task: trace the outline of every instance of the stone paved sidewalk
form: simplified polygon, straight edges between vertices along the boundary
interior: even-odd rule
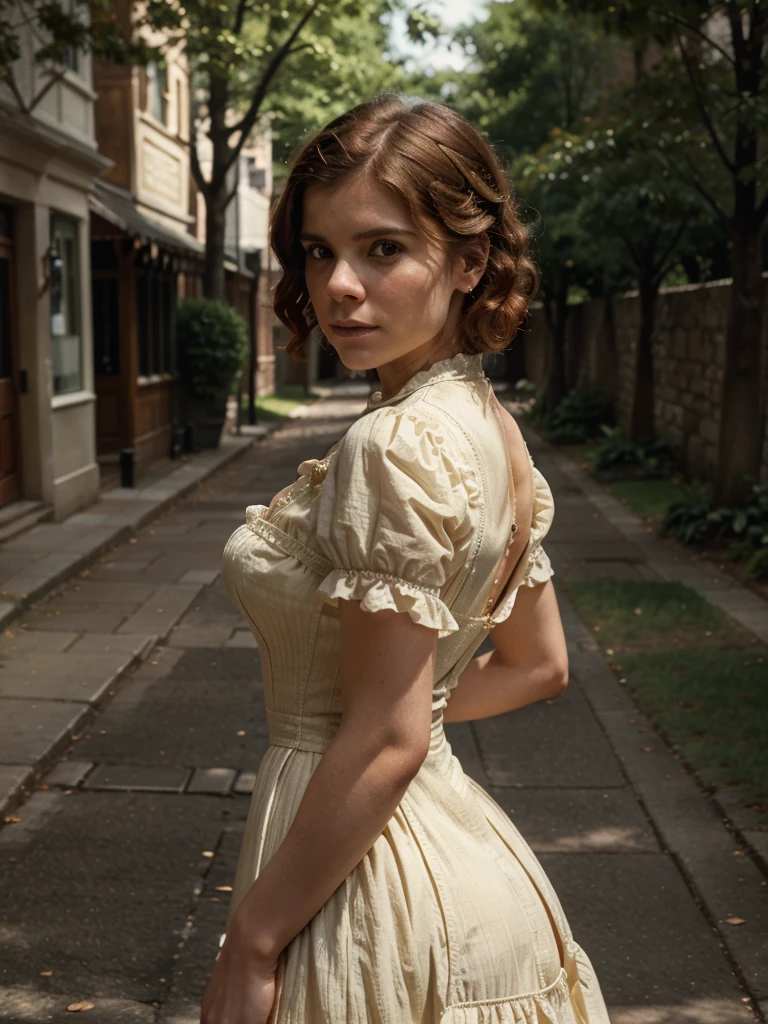
[[[72,1021],[66,1005],[85,999],[89,1024],[199,1024],[199,1006],[221,935],[255,772],[268,742],[257,649],[250,632],[225,595],[218,570],[223,545],[251,502],[264,502],[294,477],[299,461],[322,454],[362,409],[362,395],[347,392],[323,401],[207,482],[157,521],[139,530],[134,542],[117,548],[41,607],[35,633],[55,639],[62,614],[71,631],[93,613],[115,643],[132,642],[119,629],[135,612],[113,607],[141,597],[140,587],[191,587],[189,604],[140,664],[107,690],[106,699],[73,736],[60,763],[44,776],[0,833],[0,890],[3,956],[0,960],[0,1021],[27,1024]],[[576,937],[594,961],[614,1024],[733,1024],[766,1018],[768,932],[766,879],[747,845],[732,833],[619,687],[563,593],[558,591],[571,657],[571,682],[563,697],[489,720],[447,726],[448,738],[467,771],[495,797],[533,848],[560,896]],[[529,447],[555,493],[556,517],[547,549],[554,561],[556,586],[566,570],[563,545],[600,557],[585,545],[622,543],[550,449],[529,433]],[[100,590],[117,579],[126,592]],[[739,927],[726,924],[728,916],[745,920]],[[190,572],[202,574],[194,582],[180,582]],[[33,681],[53,662],[39,663]]]

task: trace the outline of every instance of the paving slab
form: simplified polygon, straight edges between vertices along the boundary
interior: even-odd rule
[[[60,632],[71,631],[109,633],[115,632],[122,624],[128,621],[137,610],[135,605],[123,605],[109,604],[98,610],[40,610],[32,612],[25,612],[19,624],[20,628]]]
[[[192,622],[184,622],[176,625],[170,632],[167,639],[169,646],[176,647],[197,647],[211,649],[226,645],[233,632],[233,627],[230,623],[210,624],[202,627]]]
[[[596,970],[607,1005],[680,1013],[669,1020],[706,1020],[742,1024],[752,1019],[741,1000],[746,994],[723,955],[716,935],[712,932],[672,860],[662,854],[625,854],[618,856],[607,853],[558,854],[542,853],[538,858],[559,897],[574,932],[575,939],[585,948]],[[684,1014],[703,1009],[723,1014],[719,1017],[691,1017]]]
[[[199,594],[202,588],[199,584],[166,584],[159,587],[149,599],[143,603],[141,607],[116,630],[117,633],[128,634],[144,634],[153,633],[163,639]]]
[[[21,764],[36,765],[71,734],[89,713],[89,706],[83,703],[68,701],[49,701],[7,697],[0,700],[0,763],[16,765]]]
[[[98,764],[83,784],[83,790],[107,790],[182,793],[191,775],[193,770],[174,767],[117,764]]]
[[[4,661],[10,656],[18,652],[62,652],[70,648],[78,639],[78,633],[72,632],[25,630],[14,627],[7,627],[0,635],[0,660]]]
[[[75,760],[63,760],[58,764],[45,776],[44,781],[48,786],[58,786],[64,788],[71,788],[80,785],[94,767],[94,763]]]
[[[230,803],[215,797],[75,790],[70,796],[58,791],[36,792],[24,808],[23,821],[0,832],[0,884],[3,894],[3,955],[0,965],[0,1021],[20,1024],[10,1000],[13,993],[26,992],[32,1012],[38,1011],[34,1000],[54,996],[60,1009],[62,999],[86,999],[109,1008],[106,1000],[143,1003],[146,1009],[165,998],[175,952],[194,904],[194,891],[211,864],[202,853],[215,849],[226,818],[222,809]],[[40,979],[40,970],[54,970],[51,979]],[[27,1017],[36,1024],[47,1017]]]
[[[95,581],[89,578],[80,578],[66,582],[59,592],[66,597],[75,597],[83,601],[98,604],[106,604],[131,602],[139,605],[151,597],[158,587],[154,585],[140,582],[124,581],[117,583]]]
[[[0,697],[22,697],[51,700],[64,700],[96,703],[130,666],[134,658],[133,652],[82,653],[69,651],[62,654],[27,654],[4,662],[0,668]]]
[[[487,789],[508,815],[536,853],[660,853],[661,847],[651,824],[628,787],[605,789],[573,789],[504,788],[494,786]]]
[[[586,787],[624,786],[625,782],[613,752],[592,711],[584,702],[575,700],[568,706],[531,705],[507,714],[477,721],[474,726],[483,764],[491,784],[499,786],[561,786]]]
[[[76,639],[67,650],[67,653],[77,654],[119,652],[123,653],[130,652],[141,660],[148,655],[157,642],[157,636],[152,634],[144,636],[139,634],[131,635],[123,635],[95,633],[89,632]]]
[[[257,649],[258,645],[255,636],[251,630],[236,629],[232,635],[225,642],[226,647],[230,647],[253,649]]]
[[[229,793],[235,780],[237,773],[234,769],[224,768],[196,768],[185,791],[191,794],[197,794],[201,793],[224,796]]]
[[[471,722],[457,722],[445,724],[445,734],[453,755],[457,757],[465,773],[483,787],[488,788],[488,777],[482,762],[479,745]]]
[[[220,570],[191,570],[181,577],[179,583],[198,583],[204,585],[209,585],[214,583],[220,574]]]
[[[233,789],[234,793],[247,795],[252,793],[255,786],[257,772],[241,772],[238,776],[234,784]]]

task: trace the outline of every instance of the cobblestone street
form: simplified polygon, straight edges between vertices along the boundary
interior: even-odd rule
[[[2,696],[21,703],[44,697],[65,724],[84,689],[102,688],[103,701],[74,734],[64,754],[0,830],[0,1021],[23,1024],[72,1021],[68,1005],[84,1001],[88,1024],[199,1024],[199,1002],[219,945],[253,778],[269,739],[261,703],[258,655],[253,636],[223,590],[219,571],[223,546],[251,503],[266,502],[292,479],[301,460],[321,456],[365,406],[366,386],[349,384],[311,407],[209,479],[189,496],[30,609],[3,637]],[[768,891],[762,868],[739,844],[632,704],[589,641],[589,635],[559,592],[571,655],[571,682],[563,697],[490,720],[447,726],[448,738],[464,767],[505,809],[535,852],[558,892],[575,934],[594,962],[614,1024],[745,1024],[768,999]],[[618,562],[628,557],[548,447],[526,432],[531,453],[553,489],[556,512],[550,545],[556,586],[568,545],[610,544]],[[12,760],[32,764],[35,736],[21,736]],[[747,922],[739,929],[722,922],[731,915]],[[120,679],[132,658],[139,665]]]

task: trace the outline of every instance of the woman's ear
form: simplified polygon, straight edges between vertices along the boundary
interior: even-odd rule
[[[459,287],[466,292],[473,290],[485,272],[490,251],[490,239],[487,232],[483,233],[475,238],[465,253],[463,262],[462,281]]]

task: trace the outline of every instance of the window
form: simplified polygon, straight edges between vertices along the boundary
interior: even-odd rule
[[[175,273],[150,268],[139,272],[137,279],[137,303],[139,338],[139,376],[146,377],[174,373],[173,357],[177,287]]]
[[[153,60],[147,64],[146,70],[148,86],[147,97],[147,110],[156,120],[167,126],[168,118],[168,79],[166,66],[159,66],[157,62]]]
[[[64,66],[75,73],[79,73],[79,54],[77,49],[73,46],[69,44],[64,51],[62,59]]]
[[[80,273],[78,253],[78,223],[75,219],[52,213],[50,223],[50,249],[48,255],[50,279],[50,301],[53,389],[54,395],[69,393],[82,389],[80,321]]]

